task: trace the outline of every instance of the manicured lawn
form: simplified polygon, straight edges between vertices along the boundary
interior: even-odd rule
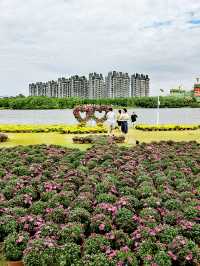
[[[75,135],[71,134],[47,133],[6,133],[9,137],[9,141],[5,143],[0,143],[0,147],[11,147],[19,145],[25,145],[48,144],[52,144],[66,146],[70,148],[79,148],[83,150],[87,149],[90,145],[86,144],[78,145],[80,144],[73,144],[72,139]],[[200,142],[200,130],[188,131],[160,131],[148,132],[132,129],[130,129],[127,137],[126,146],[134,145],[136,140],[147,143],[154,141],[168,140],[179,141],[195,141]],[[120,134],[117,130],[114,134]]]
[[[80,146],[77,144],[73,144],[73,143],[72,139],[74,135],[69,134],[49,133],[6,133],[9,137],[8,141],[4,143],[0,143],[0,147],[13,147],[19,145],[28,145],[47,144],[52,144],[57,145],[66,146],[70,148],[75,148],[86,149],[90,146],[86,144],[84,144]]]
[[[158,131],[146,132],[138,130],[130,130],[130,137],[129,141],[131,144],[131,142],[134,138],[140,141],[140,142],[144,142],[148,143],[154,141],[159,141],[164,140],[164,141],[168,140],[179,141],[195,141],[200,142],[200,130],[196,130],[180,131]]]

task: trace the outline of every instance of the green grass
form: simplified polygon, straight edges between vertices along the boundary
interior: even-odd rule
[[[75,135],[71,134],[47,133],[8,133],[9,139],[6,143],[0,143],[0,147],[13,147],[19,145],[27,145],[48,144],[52,144],[57,145],[66,146],[70,148],[79,148],[82,150],[84,150],[91,146],[88,144],[73,144],[72,138]],[[140,142],[144,142],[148,143],[154,141],[168,140],[179,141],[195,141],[200,142],[200,130],[190,131],[157,131],[151,132],[143,131],[132,129],[130,129],[126,141],[125,145],[129,146],[134,145],[136,140],[139,140]],[[120,134],[117,130],[114,134]]]
[[[200,130],[196,130],[176,131],[155,131],[149,132],[137,130],[130,129],[130,140],[127,141],[130,142],[135,138],[141,142],[145,142],[148,143],[154,141],[160,141],[164,140],[165,141],[169,140],[178,141],[195,141],[200,142]]]

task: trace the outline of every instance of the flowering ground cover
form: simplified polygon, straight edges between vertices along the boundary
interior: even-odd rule
[[[4,251],[6,258],[12,260],[23,259],[25,266],[43,266],[50,265],[61,266],[70,265],[107,266],[144,265],[149,266],[198,265],[200,258],[200,144],[193,142],[184,142],[176,143],[170,141],[164,142],[138,145],[134,147],[120,147],[114,144],[96,145],[85,151],[55,146],[31,146],[0,149],[0,242],[4,241]]]
[[[57,132],[63,134],[88,134],[88,133],[92,134],[103,133],[107,133],[107,129],[102,125],[92,126],[72,125],[65,125],[61,124],[59,125],[27,125],[19,124],[21,125],[13,124],[0,124],[0,132],[11,133],[42,133]]]

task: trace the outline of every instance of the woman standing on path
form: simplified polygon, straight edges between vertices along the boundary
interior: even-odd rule
[[[127,134],[128,132],[128,126],[129,116],[127,112],[127,110],[128,109],[124,108],[122,113],[120,117],[121,125],[121,129],[122,133]]]
[[[115,118],[115,114],[113,110],[113,108],[110,108],[108,113],[107,114],[107,122],[110,128],[110,135],[115,127],[115,122],[116,122]]]
[[[121,125],[121,121],[120,120],[122,112],[121,110],[118,110],[117,117],[117,129],[119,129],[120,131]]]

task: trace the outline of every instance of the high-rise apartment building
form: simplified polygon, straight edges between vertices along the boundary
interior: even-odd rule
[[[73,75],[70,79],[71,86],[72,96],[73,97],[88,98],[88,82],[86,77],[85,76],[81,76],[75,75],[74,77]]]
[[[47,83],[40,82],[36,82],[36,83],[29,84],[29,95],[34,96],[43,96],[45,95],[46,97],[47,91]]]
[[[90,99],[95,99],[104,98],[106,97],[105,92],[105,84],[104,79],[102,74],[98,74],[94,72],[95,73],[90,73],[89,76],[88,91],[88,95]]]
[[[65,78],[63,77],[64,78],[59,78],[58,81],[58,86],[59,98],[70,97],[72,97],[72,91],[70,79]]]
[[[30,85],[29,83],[29,96],[37,96],[37,92],[36,85],[35,83],[31,83]]]
[[[52,81],[48,81],[46,87],[47,85],[46,95],[42,95],[45,96],[58,98],[59,97],[58,82],[53,80]]]
[[[113,71],[114,72],[109,72],[107,77],[106,78],[106,90],[107,98],[123,98],[130,97],[130,78],[128,74],[129,73],[125,73]]]
[[[136,97],[149,96],[149,88],[150,80],[148,76],[149,75],[145,75],[136,73],[137,74],[132,75],[131,78],[131,97]]]

